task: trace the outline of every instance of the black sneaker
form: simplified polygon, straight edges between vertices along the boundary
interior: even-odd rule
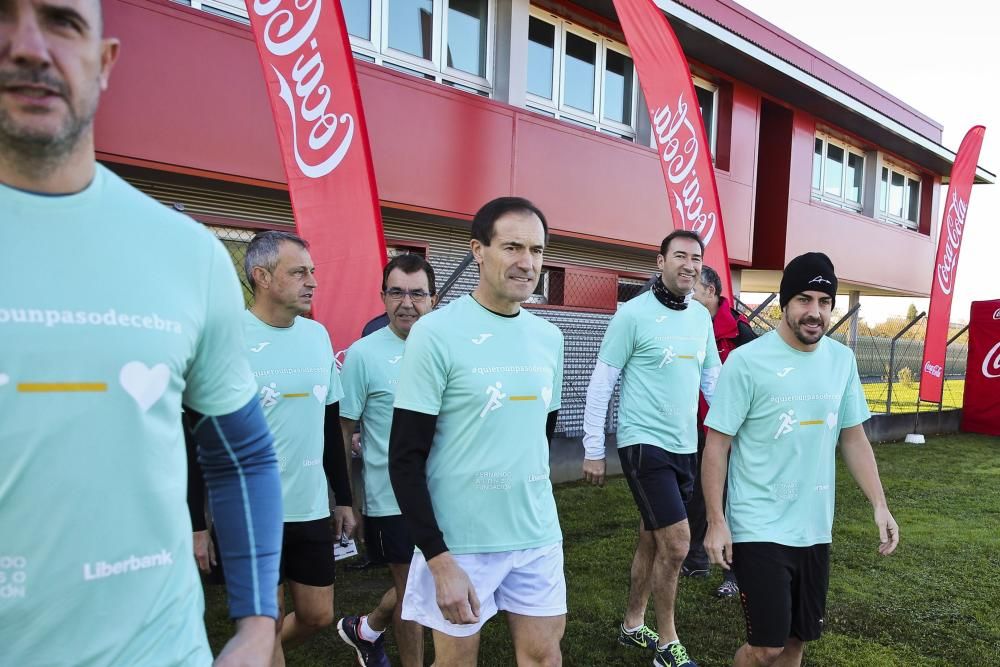
[[[355,616],[350,616],[338,620],[337,629],[340,637],[356,651],[358,664],[362,667],[392,667],[384,651],[384,635],[380,635],[374,642],[363,640],[360,636],[361,617]]]
[[[679,641],[675,641],[662,648],[657,648],[655,657],[653,663],[654,667],[697,667],[696,663],[690,659],[685,648],[681,645]]]
[[[643,625],[633,632],[629,632],[623,624],[620,624],[618,640],[620,644],[633,647],[655,650],[658,642],[658,634],[645,625]]]
[[[709,566],[690,566],[686,563],[683,563],[680,572],[680,576],[694,578],[707,578],[709,575]]]
[[[726,578],[714,593],[715,596],[721,598],[732,598],[739,595],[739,588],[737,582]]]

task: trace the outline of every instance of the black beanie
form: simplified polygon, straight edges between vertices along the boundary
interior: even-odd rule
[[[785,268],[780,285],[780,293],[779,297],[780,307],[784,308],[795,295],[809,291],[816,291],[824,293],[832,297],[835,306],[838,283],[833,264],[827,255],[819,252],[809,252],[792,259]]]

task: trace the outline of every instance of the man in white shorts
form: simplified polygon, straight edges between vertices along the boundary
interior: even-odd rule
[[[477,664],[480,632],[483,624],[500,610],[506,611],[519,665],[561,665],[560,641],[565,628],[566,597],[561,534],[550,480],[548,440],[554,431],[561,394],[564,338],[558,328],[520,307],[535,289],[541,270],[548,228],[542,213],[526,199],[506,197],[490,201],[474,216],[470,247],[481,272],[476,290],[415,322],[407,339],[395,401],[389,449],[390,479],[401,511],[419,550],[412,559],[401,616],[433,629],[436,667],[463,667]]]

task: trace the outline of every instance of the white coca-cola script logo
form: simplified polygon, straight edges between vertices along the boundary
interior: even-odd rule
[[[994,312],[993,317],[993,319],[996,320],[1000,320],[1000,309],[998,309]]]
[[[962,236],[964,231],[967,203],[959,198],[957,193],[952,193],[951,201],[945,217],[946,235],[944,239],[944,253],[941,261],[936,268],[936,274],[939,285],[944,294],[950,294],[953,286],[953,282]]]
[[[983,375],[987,378],[1000,378],[1000,341],[998,341],[989,352],[984,359],[982,366]]]
[[[929,374],[937,378],[941,378],[942,376],[943,369],[941,365],[933,364],[929,361],[925,363],[924,372]]]
[[[291,117],[292,147],[297,165],[302,174],[310,178],[319,178],[328,174],[336,168],[349,150],[354,133],[355,121],[352,115],[328,110],[331,100],[331,88],[323,80],[325,69],[317,40],[314,34],[320,19],[323,0],[292,0],[290,8],[280,8],[283,0],[253,0],[253,12],[259,17],[267,19],[263,32],[263,42],[268,52],[275,57],[268,63],[277,78],[280,98],[287,107]],[[286,73],[275,64],[287,66],[292,60],[283,58],[298,54]]]
[[[710,243],[717,225],[717,215],[715,211],[704,212],[705,204],[698,175],[694,169],[701,147],[699,134],[687,115],[690,107],[679,96],[675,112],[666,107],[658,107],[653,115],[654,131],[663,162],[667,165],[666,174],[671,187],[668,187],[676,208],[682,219],[684,228],[698,233],[706,246]]]

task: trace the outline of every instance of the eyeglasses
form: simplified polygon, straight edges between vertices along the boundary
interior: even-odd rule
[[[422,302],[430,296],[429,292],[421,289],[411,290],[405,290],[398,288],[388,288],[384,293],[386,297],[393,301],[402,301],[406,295],[410,297],[411,302],[416,303]]]

